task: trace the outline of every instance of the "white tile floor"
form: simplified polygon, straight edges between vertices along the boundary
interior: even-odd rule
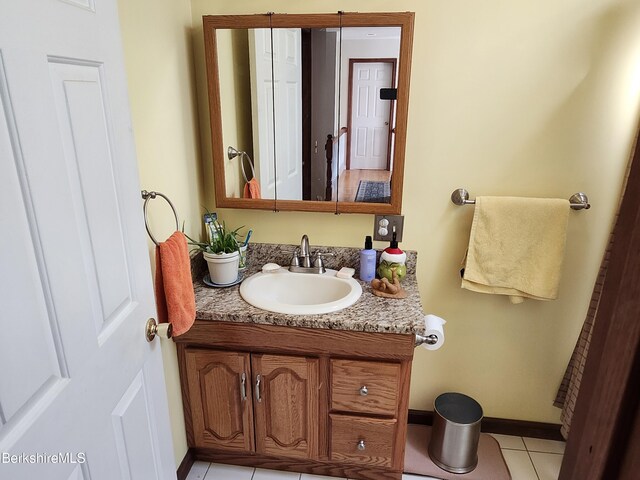
[[[512,480],[557,480],[561,464],[565,446],[564,442],[531,438],[492,434],[500,444],[503,455],[511,473]],[[203,462],[195,462],[186,480],[348,480],[332,477],[276,471]],[[404,474],[402,480],[438,480],[430,477],[408,474]]]
[[[493,435],[500,444],[503,455],[511,473],[512,480],[557,480],[565,447],[565,442],[524,437],[518,437],[494,434]]]

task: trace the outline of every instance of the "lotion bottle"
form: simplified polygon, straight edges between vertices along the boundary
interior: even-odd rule
[[[407,255],[398,247],[398,243],[396,237],[395,227],[390,244],[382,253],[380,257],[380,263],[378,267],[377,272],[380,278],[386,277],[389,281],[393,281],[393,272],[394,270],[400,282],[406,274],[406,259]]]
[[[376,266],[376,252],[372,246],[372,236],[366,236],[365,241],[365,247],[360,252],[360,267],[359,276],[362,281],[371,282],[375,278]]]

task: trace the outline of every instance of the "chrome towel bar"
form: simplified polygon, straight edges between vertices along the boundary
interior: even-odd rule
[[[174,206],[167,196],[159,192],[142,190],[141,193],[142,198],[145,200],[143,206],[144,219],[146,230],[149,236],[156,246],[159,246],[159,243],[156,239],[151,232],[148,222],[147,207],[150,199],[154,199],[158,196],[164,198],[171,208],[173,212],[175,218],[176,226],[176,231],[179,230],[179,223],[177,214],[176,210]]]
[[[569,199],[570,207],[575,210],[589,209],[591,207],[587,195],[581,192],[573,194]],[[451,200],[454,204],[459,206],[471,204],[476,204],[475,200],[469,200],[469,193],[466,189],[460,188],[453,191],[451,195]]]

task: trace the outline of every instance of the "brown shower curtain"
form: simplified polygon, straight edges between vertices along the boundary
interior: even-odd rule
[[[562,409],[561,416],[561,433],[566,440],[568,437],[585,364],[589,349],[594,323],[600,302],[601,295],[608,268],[610,254],[614,240],[616,227],[618,221],[620,204],[625,191],[633,159],[638,155],[638,136],[632,152],[631,158],[627,167],[622,187],[613,229],[610,235],[609,239],[594,288],[586,318],[555,399],[554,406]]]
[[[587,315],[572,355],[557,393],[554,406],[562,409],[561,416],[561,434],[567,439],[582,377],[591,339],[591,335],[600,300],[602,290],[608,267],[610,253],[614,238],[615,229],[610,235],[609,240],[593,291]]]

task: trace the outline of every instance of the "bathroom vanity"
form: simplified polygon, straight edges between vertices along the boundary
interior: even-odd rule
[[[194,268],[194,283],[196,291],[197,319],[191,330],[175,339],[177,345],[188,443],[196,459],[356,479],[400,479],[403,467],[411,367],[415,338],[424,328],[422,308],[415,278],[415,252],[409,252],[407,279],[402,283],[409,295],[402,300],[375,297],[367,284],[362,283],[363,294],[353,306],[331,314],[311,315],[288,315],[264,311],[247,304],[240,296],[238,286],[222,289],[209,289],[202,282],[202,264]],[[284,265],[294,246],[250,245],[248,276],[270,260]],[[335,248],[333,264],[356,266],[358,249]]]

